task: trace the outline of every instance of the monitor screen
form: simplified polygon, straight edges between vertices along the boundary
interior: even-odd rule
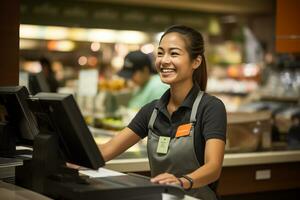
[[[1,137],[2,139],[1,144],[2,148],[4,144],[2,144],[4,139],[11,139],[15,141],[11,141],[17,145],[23,145],[28,146],[26,145],[33,146],[33,141],[38,132],[37,124],[34,116],[31,112],[26,101],[29,96],[29,93],[26,87],[22,86],[8,86],[6,87],[0,87],[0,107],[1,119],[0,117],[1,125]],[[15,148],[15,146],[11,146],[10,148]]]
[[[85,122],[73,96],[69,94],[47,93],[39,93],[29,99],[30,107],[37,117],[41,132],[43,135],[43,130],[50,134],[54,134],[58,140],[59,149],[63,156],[64,161],[93,169],[97,169],[105,164],[104,160],[98,148],[92,135]]]

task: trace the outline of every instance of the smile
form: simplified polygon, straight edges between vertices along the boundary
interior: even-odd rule
[[[177,72],[176,71],[176,69],[172,68],[162,68],[161,67],[160,72],[165,73]]]

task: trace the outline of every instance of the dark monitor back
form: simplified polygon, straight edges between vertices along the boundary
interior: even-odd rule
[[[64,156],[65,161],[89,168],[97,169],[105,164],[104,160],[99,150],[91,133],[88,128],[78,107],[72,95],[68,94],[48,93],[39,93],[30,99],[30,106],[32,110],[36,115],[40,126],[44,126],[41,129],[51,132],[59,138],[59,146]],[[46,116],[48,119],[48,125],[41,121],[40,119]]]
[[[28,84],[29,88],[31,94],[34,95],[40,92],[50,92],[50,88],[46,79],[45,75],[41,72],[39,73],[30,73],[29,76]]]
[[[36,121],[34,116],[30,110],[27,103],[27,99],[29,95],[27,88],[23,86],[9,86],[5,87],[0,87],[0,98],[1,122],[1,136],[4,141],[4,138],[9,139],[13,139],[16,146],[17,145],[24,145],[33,146],[33,141],[35,137],[39,132]],[[1,145],[3,145],[2,142],[1,140]],[[16,148],[15,147],[10,148]]]

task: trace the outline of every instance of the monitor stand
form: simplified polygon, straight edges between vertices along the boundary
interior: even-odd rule
[[[16,139],[14,134],[16,131],[14,127],[8,122],[2,122],[4,121],[0,122],[0,157],[9,157],[13,158],[15,156],[16,150]]]
[[[56,136],[50,133],[46,134],[40,132],[35,138],[33,147],[32,158],[28,157],[22,157],[23,162],[23,166],[16,167],[16,184],[23,187],[34,191],[39,193],[44,194],[45,190],[44,185],[46,178],[52,174],[55,174],[59,167],[65,164],[61,158],[59,151],[58,144]]]

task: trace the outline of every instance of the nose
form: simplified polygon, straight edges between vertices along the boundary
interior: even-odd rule
[[[164,54],[164,55],[161,60],[162,64],[169,64],[171,61],[170,56],[168,54]]]

